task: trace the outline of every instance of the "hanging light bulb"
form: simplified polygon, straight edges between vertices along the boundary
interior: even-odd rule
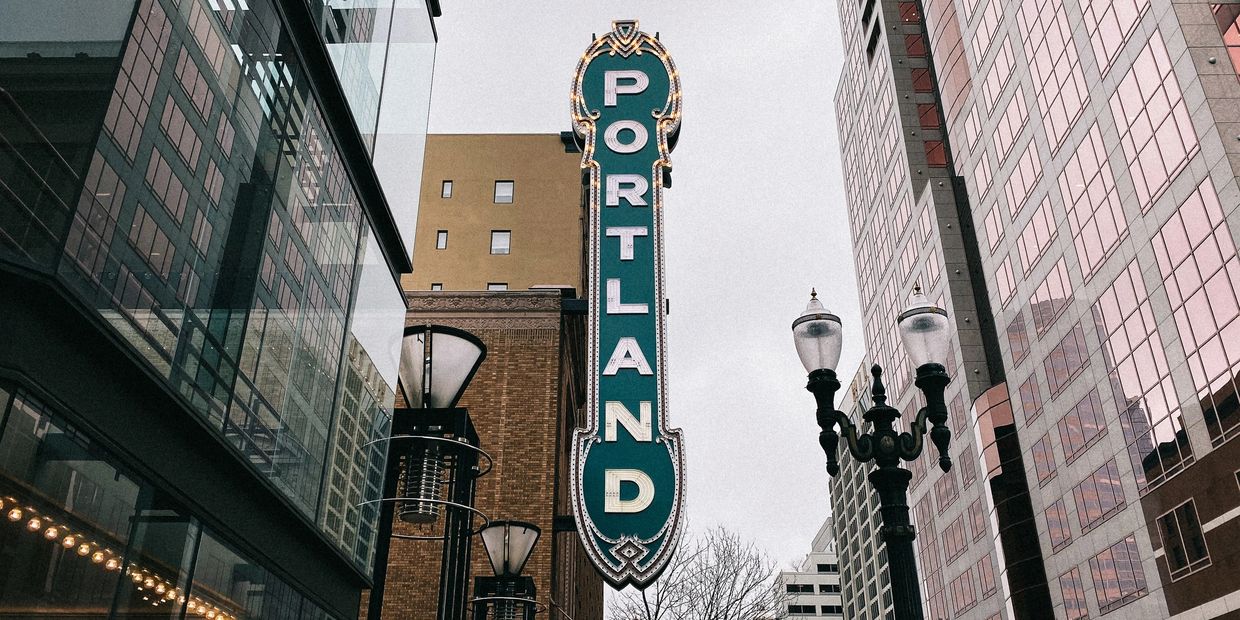
[[[44,532],[44,537],[48,540],[53,540],[59,537],[60,530],[54,526],[47,528]]]
[[[65,536],[61,542],[61,544],[64,548],[69,549],[73,548],[77,543],[77,539],[75,535],[70,534]]]
[[[151,578],[149,577],[144,580],[143,585],[148,588],[153,588],[155,585],[155,581]]]
[[[32,517],[27,523],[26,527],[30,532],[38,531],[42,526],[42,520],[37,517]]]
[[[91,545],[88,543],[83,543],[78,546],[77,550],[77,554],[83,557],[89,555],[91,551]]]
[[[10,521],[15,522],[19,521],[22,519],[24,512],[18,507],[14,507],[9,511],[7,516]]]
[[[166,586],[162,583],[160,583],[156,585],[155,589],[156,593],[160,594],[164,594],[167,590]]]
[[[95,551],[91,556],[92,562],[97,564],[103,562],[105,558],[105,554],[101,551]]]
[[[118,560],[114,558],[109,558],[105,563],[105,568],[108,570],[115,570],[119,568],[120,564]]]
[[[206,617],[210,619],[214,619],[216,617],[217,613],[215,610],[211,610],[207,612]]]

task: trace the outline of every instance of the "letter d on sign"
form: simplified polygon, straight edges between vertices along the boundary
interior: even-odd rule
[[[655,496],[655,490],[653,481],[647,474],[640,470],[632,469],[607,469],[605,473],[605,513],[637,513],[643,511],[652,503]],[[633,500],[620,500],[620,488],[622,482],[632,482],[638,486],[638,494]]]

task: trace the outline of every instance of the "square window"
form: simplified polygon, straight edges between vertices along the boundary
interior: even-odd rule
[[[495,182],[494,193],[494,203],[499,204],[509,204],[513,203],[514,187],[514,181],[508,180],[499,180]]]
[[[436,244],[436,249],[443,250],[441,249],[446,249],[447,245],[448,237],[448,231],[444,230],[437,231]]]
[[[430,287],[431,292],[432,291],[442,291],[443,289],[443,284],[441,283],[432,283]]]
[[[445,199],[452,198],[453,190],[453,180],[443,180],[441,190],[441,197]]]
[[[1210,558],[1195,506],[1195,501],[1191,499],[1158,518],[1158,527],[1172,581],[1209,565]]]
[[[487,291],[508,291],[508,283],[487,283]]]
[[[506,255],[510,253],[511,231],[503,231],[497,230],[491,232],[491,240],[490,253],[494,255]]]

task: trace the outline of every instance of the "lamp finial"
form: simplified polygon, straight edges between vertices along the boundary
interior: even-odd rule
[[[913,293],[914,295],[918,295],[922,293],[922,289],[921,289],[919,281],[915,281],[913,289]]]
[[[816,288],[812,287],[811,290],[811,299],[816,299]]]

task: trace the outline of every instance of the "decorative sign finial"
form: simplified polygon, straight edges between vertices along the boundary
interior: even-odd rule
[[[913,289],[913,295],[920,295],[922,292],[919,281],[915,281]]]
[[[811,293],[811,299],[816,299],[816,288],[813,288],[812,286]]]
[[[670,151],[680,124],[681,94],[677,71],[661,42],[640,30],[635,20],[616,20],[611,31],[596,39],[579,61],[572,88],[571,103],[573,127],[583,146],[582,168],[588,171],[589,219],[589,376],[586,425],[574,433],[572,487],[577,528],[591,561],[613,587],[648,587],[667,566],[682,533],[684,455],[681,431],[667,425],[662,215],[664,181],[670,171]]]

